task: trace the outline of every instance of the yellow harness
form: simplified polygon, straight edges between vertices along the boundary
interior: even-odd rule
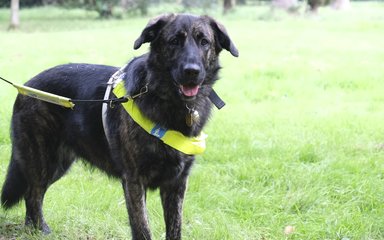
[[[205,142],[207,135],[202,132],[199,136],[195,137],[188,137],[177,131],[172,130],[164,128],[153,122],[143,115],[135,103],[133,99],[129,99],[131,100],[121,104],[136,123],[140,126],[148,133],[156,137],[165,143],[173,148],[186,154],[191,155],[199,154],[203,153],[206,147]],[[113,91],[117,98],[123,97],[127,95],[123,80],[116,85]]]

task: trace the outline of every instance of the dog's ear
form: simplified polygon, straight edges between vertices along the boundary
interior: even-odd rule
[[[218,50],[225,49],[229,51],[233,56],[238,57],[239,53],[233,42],[231,40],[224,26],[208,16],[204,16],[208,19],[209,23],[215,34],[215,38]]]
[[[169,22],[173,19],[175,18],[175,14],[164,14],[150,20],[145,28],[142,32],[138,39],[134,42],[134,48],[135,50],[139,48],[144,43],[151,42],[157,37],[160,30]]]

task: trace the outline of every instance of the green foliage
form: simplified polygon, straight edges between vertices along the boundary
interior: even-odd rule
[[[228,105],[214,114],[206,130],[209,135],[207,153],[198,157],[190,178],[184,210],[183,236],[188,239],[384,239],[384,193],[382,189],[384,182],[384,84],[384,53],[382,47],[384,24],[382,14],[384,7],[383,3],[353,3],[350,12],[338,12],[323,8],[316,17],[280,15],[264,18],[270,10],[266,7],[238,7],[234,13],[223,17],[220,10],[209,12],[225,25],[240,52],[240,58],[233,58],[227,51],[222,53],[222,73],[215,89]],[[95,14],[79,10],[64,11],[56,8],[23,10],[24,23],[19,31],[6,33],[7,22],[0,21],[1,54],[0,63],[0,75],[20,84],[46,68],[68,62],[88,62],[120,66],[133,57],[146,52],[148,46],[144,45],[138,52],[133,51],[133,44],[149,18],[135,18],[119,20],[94,21]],[[67,175],[48,190],[44,207],[46,219],[54,232],[45,239],[128,239],[130,235],[122,190],[119,182],[108,178],[97,171],[92,171],[80,164],[76,164]],[[9,125],[16,90],[7,85],[0,86],[0,182],[3,182],[10,154]],[[34,234],[23,226],[24,206],[20,206],[8,212],[0,210],[0,239],[41,239],[40,234]],[[154,239],[164,239],[164,227],[160,199],[156,190],[148,195],[148,208]],[[288,225],[296,227],[292,234],[286,236],[282,230]],[[149,15],[153,16],[165,10],[150,8]],[[0,9],[0,19],[5,17],[4,11]]]
[[[67,0],[60,2],[56,3],[57,5],[62,6],[66,8],[83,8],[87,10],[90,10],[98,12],[100,18],[109,18],[113,16],[113,11],[114,7],[118,5],[121,2],[118,0]]]
[[[19,0],[20,6],[23,7],[34,7],[43,5],[43,1],[41,0]],[[9,8],[11,0],[0,0],[0,8]]]
[[[214,6],[217,6],[218,2],[217,0],[214,1],[210,0],[199,0],[195,1],[187,0],[182,0],[181,2],[184,8],[186,9],[197,8],[197,7],[202,8],[210,8]]]

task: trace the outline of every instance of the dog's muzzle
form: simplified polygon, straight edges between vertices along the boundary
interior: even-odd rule
[[[179,88],[184,97],[191,98],[195,97],[198,93],[205,76],[205,74],[202,69],[198,64],[192,63],[188,63],[183,66],[182,73],[182,79],[179,83]]]

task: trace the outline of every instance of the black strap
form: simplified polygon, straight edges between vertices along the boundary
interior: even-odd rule
[[[0,79],[9,84],[13,85],[13,83],[1,77],[0,78]]]
[[[92,99],[88,100],[76,99],[71,99],[70,101],[76,104],[81,103],[87,103],[91,102],[96,103],[107,103],[112,104],[119,103],[123,103],[128,101],[128,98],[126,97],[120,97],[122,98],[118,98],[106,99],[107,100],[101,99]]]
[[[208,96],[212,103],[219,109],[220,109],[225,106],[225,102],[220,98],[216,92],[212,89],[212,90],[209,95],[210,96]]]

